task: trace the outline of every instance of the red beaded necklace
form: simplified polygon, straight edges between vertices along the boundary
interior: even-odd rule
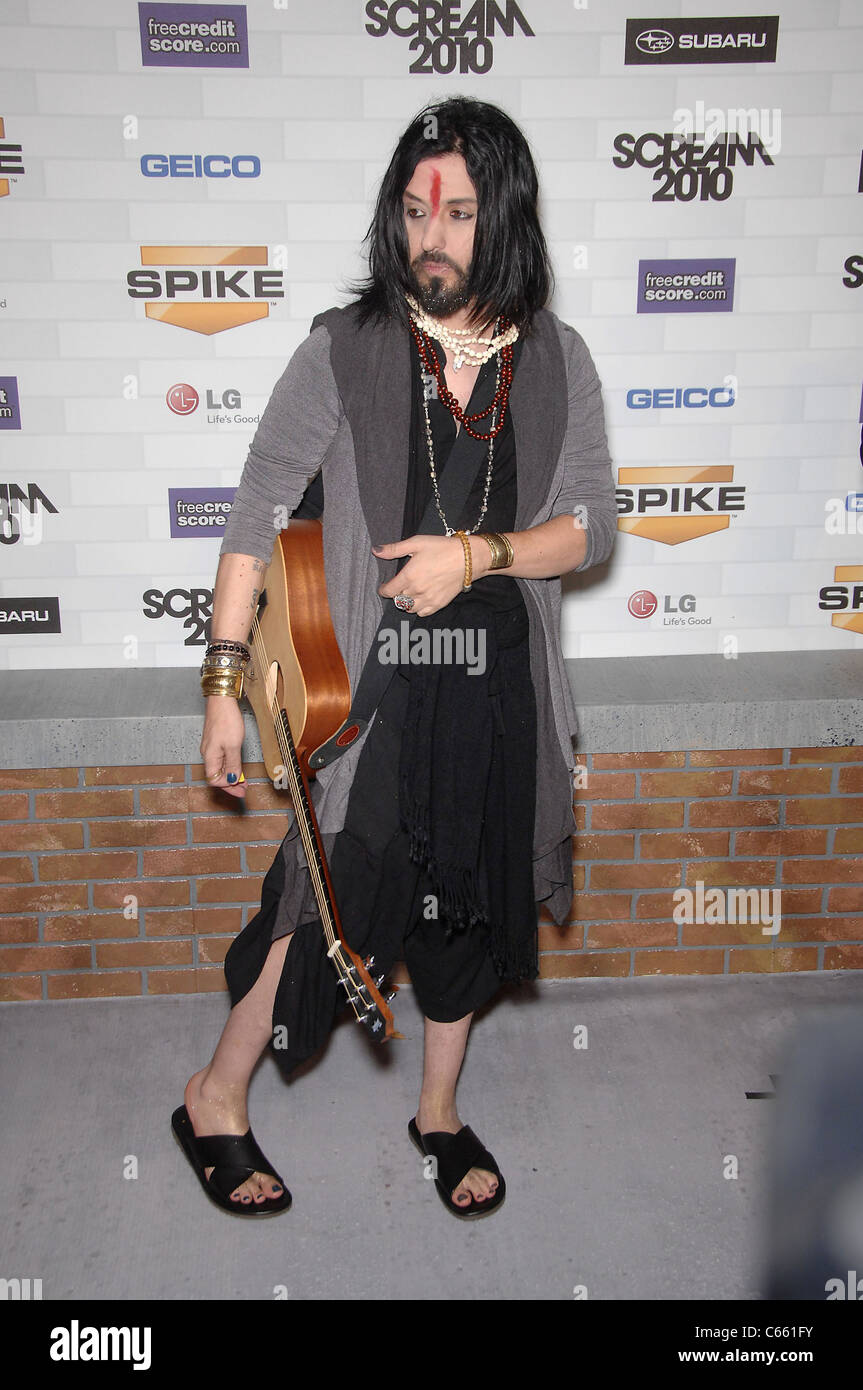
[[[479,441],[488,441],[497,437],[504,425],[510,388],[513,380],[513,344],[501,348],[500,383],[491,404],[484,410],[470,416],[466,415],[458,401],[447,388],[440,363],[431,338],[409,316],[409,325],[418,349],[420,359],[427,373],[435,377],[438,397],[471,436]],[[487,433],[480,433],[471,426],[495,411],[500,406],[499,422]],[[500,317],[498,322],[502,332],[511,325],[507,319]]]

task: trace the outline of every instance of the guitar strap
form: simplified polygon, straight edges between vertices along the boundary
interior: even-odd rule
[[[309,757],[309,766],[315,770],[327,766],[344,753],[365,730],[384,695],[395,672],[394,665],[379,660],[381,634],[392,626],[394,601],[388,599],[356,688],[348,717],[336,732]],[[475,439],[461,426],[439,481],[441,509],[448,518],[460,517],[473,485],[487,465],[488,442]],[[442,523],[432,492],[415,534],[442,534]],[[492,402],[495,389],[495,373],[488,373],[476,397],[476,410],[483,410]],[[412,616],[397,608],[398,619],[410,621]]]

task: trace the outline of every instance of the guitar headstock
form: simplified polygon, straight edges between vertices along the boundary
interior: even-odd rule
[[[392,992],[384,998],[379,991],[386,975],[382,974],[374,979],[369,971],[374,967],[374,957],[370,955],[364,963],[343,941],[337,949],[351,958],[348,964],[342,959],[340,972],[341,982],[346,990],[348,1001],[354,1011],[357,1021],[367,1027],[370,1036],[380,1043],[394,1037],[400,1040],[404,1036],[395,1031],[394,1019],[389,1004],[397,992],[397,987],[393,986]]]

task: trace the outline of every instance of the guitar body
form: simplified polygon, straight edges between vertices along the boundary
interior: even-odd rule
[[[350,681],[332,625],[325,580],[321,522],[294,518],[278,537],[264,581],[250,635],[251,658],[245,670],[244,688],[257,722],[265,766],[273,784],[289,790],[315,894],[329,956],[355,1016],[380,1041],[399,1036],[388,1004],[395,992],[384,998],[379,991],[385,976],[372,977],[373,956],[362,961],[344,937],[322,840],[309,789],[309,779],[315,775],[308,758],[341,728],[351,709]],[[352,741],[358,730],[352,726],[346,741]]]
[[[269,663],[268,671],[260,671],[258,653],[254,648],[243,685],[256,719],[267,773],[274,782],[284,762],[271,712],[271,696],[274,689],[279,706],[287,713],[300,763],[308,776],[315,776],[308,763],[309,755],[338,729],[350,711],[351,695],[349,677],[333,629],[326,591],[321,523],[317,520],[293,520],[278,536],[264,582],[258,620]]]

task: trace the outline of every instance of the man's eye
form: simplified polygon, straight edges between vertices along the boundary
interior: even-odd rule
[[[470,212],[463,210],[453,210],[452,216],[459,220],[470,220],[474,216]]]
[[[415,218],[423,215],[421,210],[415,207],[409,207],[405,209],[407,218]]]

